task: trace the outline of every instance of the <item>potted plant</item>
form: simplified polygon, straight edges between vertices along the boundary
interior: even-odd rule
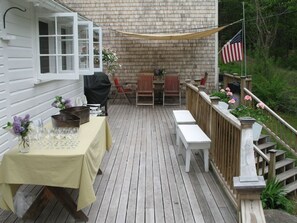
[[[164,78],[163,77],[166,73],[165,69],[162,69],[158,68],[160,69],[155,69],[154,72],[154,76],[158,79],[160,80]]]
[[[252,98],[249,94],[244,97],[244,101],[245,100],[247,105],[240,104],[239,106],[234,109],[233,109],[229,112],[234,115],[234,116],[238,118],[241,117],[250,117],[255,119],[256,121],[253,125],[253,140],[257,142],[261,134],[262,128],[262,127],[261,123],[265,123],[268,119],[268,117],[264,112],[265,104],[262,102],[257,103],[256,108],[252,107],[251,102],[252,104]]]
[[[19,116],[14,116],[13,118],[13,122],[7,122],[7,123],[3,128],[8,130],[13,134],[18,137],[19,149],[19,150],[21,153],[25,153],[29,152],[30,148],[29,132],[31,131],[30,125],[31,123],[29,114],[28,114],[23,118]]]
[[[233,96],[233,94],[228,86],[226,89],[223,89],[223,88],[218,91],[213,92],[210,96],[210,97],[214,97],[215,96],[220,98],[219,105],[222,109],[227,109],[229,108],[229,104],[233,104],[237,101],[236,100]]]

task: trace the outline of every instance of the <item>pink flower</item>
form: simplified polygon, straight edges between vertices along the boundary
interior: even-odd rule
[[[231,104],[235,104],[236,100],[233,98],[229,100],[228,103]]]
[[[250,95],[246,95],[244,98],[244,100],[248,101],[252,101],[252,97]]]
[[[258,108],[264,109],[265,108],[265,104],[263,102],[259,102],[256,106]]]
[[[227,86],[226,91],[229,92],[230,90],[229,86],[228,88]]]
[[[232,96],[234,94],[230,91],[228,91],[227,94],[227,96]]]
[[[226,91],[224,89],[220,89],[220,92],[224,93]]]

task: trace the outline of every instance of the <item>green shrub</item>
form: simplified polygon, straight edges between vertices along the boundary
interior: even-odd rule
[[[275,178],[267,182],[265,189],[264,189],[261,194],[261,198],[262,204],[264,209],[280,209],[284,210],[289,213],[291,213],[294,209],[294,203],[285,196],[285,192],[282,184]]]

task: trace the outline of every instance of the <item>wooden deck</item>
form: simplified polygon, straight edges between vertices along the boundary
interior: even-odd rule
[[[207,173],[204,172],[203,162],[200,155],[193,155],[189,174],[185,172],[184,157],[176,155],[175,139],[172,110],[181,108],[173,106],[157,106],[153,108],[149,106],[139,106],[123,104],[109,105],[109,119],[113,140],[112,148],[105,156],[101,165],[103,175],[98,175],[94,184],[97,200],[89,207],[83,210],[89,217],[89,222],[105,222],[110,223],[117,222],[136,223],[152,222],[183,223],[224,222],[228,223],[237,222],[236,212],[222,191],[211,171]],[[6,223],[17,222],[55,222],[59,223],[75,221],[57,201],[51,201],[35,221],[23,221],[14,214],[7,211],[0,211],[0,222]],[[22,186],[24,193],[36,194],[40,187],[26,185]],[[77,196],[77,190],[70,190],[73,197]]]

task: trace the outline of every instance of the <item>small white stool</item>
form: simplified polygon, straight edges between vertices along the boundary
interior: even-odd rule
[[[198,125],[178,125],[178,131],[177,133],[178,137],[178,141],[181,140],[184,145],[186,149],[186,162],[185,171],[189,173],[191,155],[191,151],[192,149],[196,149],[203,150],[204,158],[204,164],[205,172],[209,172],[209,152],[211,140],[209,138],[202,130]],[[180,149],[182,144],[178,142],[178,154],[181,154]]]
[[[177,132],[179,123],[180,124],[196,124],[196,121],[193,117],[191,113],[187,110],[173,110],[174,119],[175,123],[176,140],[176,144],[178,145]]]

